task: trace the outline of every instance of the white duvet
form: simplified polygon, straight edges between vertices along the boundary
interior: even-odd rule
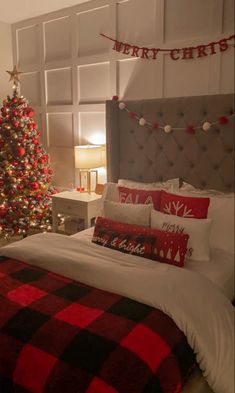
[[[38,234],[0,249],[0,255],[12,257],[66,276],[95,287],[117,293],[157,308],[168,314],[187,337],[189,343],[195,353],[201,369],[210,386],[215,393],[234,393],[234,313],[232,304],[211,281],[195,272],[165,264],[159,263],[131,255],[128,255],[93,244],[89,244],[78,238],[73,238],[57,234]]]

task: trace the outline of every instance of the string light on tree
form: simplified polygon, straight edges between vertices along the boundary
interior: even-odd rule
[[[43,230],[50,230],[51,222],[51,195],[56,192],[54,188],[51,184],[53,172],[49,164],[49,158],[39,140],[40,136],[40,132],[37,125],[34,120],[34,112],[25,98],[19,95],[20,72],[14,67],[13,71],[7,71],[10,75],[10,81],[13,81],[13,97],[8,96],[3,102],[0,117],[0,234],[6,238],[16,234],[27,235],[31,228]]]

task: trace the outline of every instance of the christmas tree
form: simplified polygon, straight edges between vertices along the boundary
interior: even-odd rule
[[[51,184],[53,172],[49,164],[49,158],[45,150],[39,141],[40,133],[37,125],[34,120],[34,111],[29,105],[27,99],[18,94],[19,82],[19,73],[14,66],[13,71],[7,71],[11,76],[9,81],[13,80],[13,97],[8,96],[3,102],[0,117],[0,234],[6,238],[16,234],[27,235],[30,229],[38,229],[43,231],[51,229],[51,195],[55,193],[55,189]]]

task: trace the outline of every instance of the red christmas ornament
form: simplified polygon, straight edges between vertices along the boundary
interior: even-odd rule
[[[24,185],[22,184],[18,184],[17,187],[18,190],[22,190],[24,187]]]
[[[8,209],[8,207],[4,205],[0,206],[0,217],[4,217],[7,213]]]
[[[39,189],[39,183],[37,182],[31,182],[30,184],[30,188],[33,190],[35,190]]]
[[[37,200],[41,200],[42,196],[41,194],[37,194],[36,198]]]
[[[12,101],[14,104],[17,103],[17,98],[13,98]]]
[[[41,152],[40,146],[39,148],[38,146],[35,150],[35,153],[38,154]]]
[[[115,94],[112,98],[112,100],[117,101],[119,100],[119,97],[116,95]]]
[[[155,122],[153,123],[152,124],[152,128],[155,130],[159,129],[158,128],[158,124]]]
[[[41,170],[43,174],[46,174],[47,172],[47,168],[43,167],[45,168],[41,168],[43,169]]]
[[[193,125],[188,125],[186,129],[186,132],[190,134],[195,134],[195,130]]]
[[[17,156],[20,157],[24,156],[26,152],[24,148],[22,147],[18,147],[17,150]]]
[[[34,116],[34,112],[31,107],[30,109],[29,107],[28,111],[27,116],[28,114],[28,117],[32,118]]]
[[[12,123],[15,128],[17,128],[19,126],[19,122],[15,121],[12,122]]]
[[[48,170],[48,174],[52,175],[53,173],[53,171],[50,167]]]
[[[223,125],[228,123],[229,121],[229,119],[225,116],[221,116],[220,118],[219,116],[218,122],[219,120],[219,124]]]
[[[32,166],[35,170],[38,166],[37,162],[33,162],[35,163],[32,163]]]
[[[15,110],[12,112],[14,116],[16,116],[20,113],[19,112]]]

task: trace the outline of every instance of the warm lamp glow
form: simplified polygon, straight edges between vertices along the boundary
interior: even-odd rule
[[[80,146],[75,146],[75,167],[79,169],[88,169],[97,168],[105,166],[105,146],[91,145],[82,145]]]
[[[86,178],[86,191],[91,192],[91,178],[92,174],[95,174],[95,186],[98,182],[98,171],[94,168],[100,168],[106,166],[106,157],[105,146],[91,145],[82,145],[78,146],[75,146],[75,168],[79,169],[79,175],[80,191],[83,189],[82,184],[82,176]]]

